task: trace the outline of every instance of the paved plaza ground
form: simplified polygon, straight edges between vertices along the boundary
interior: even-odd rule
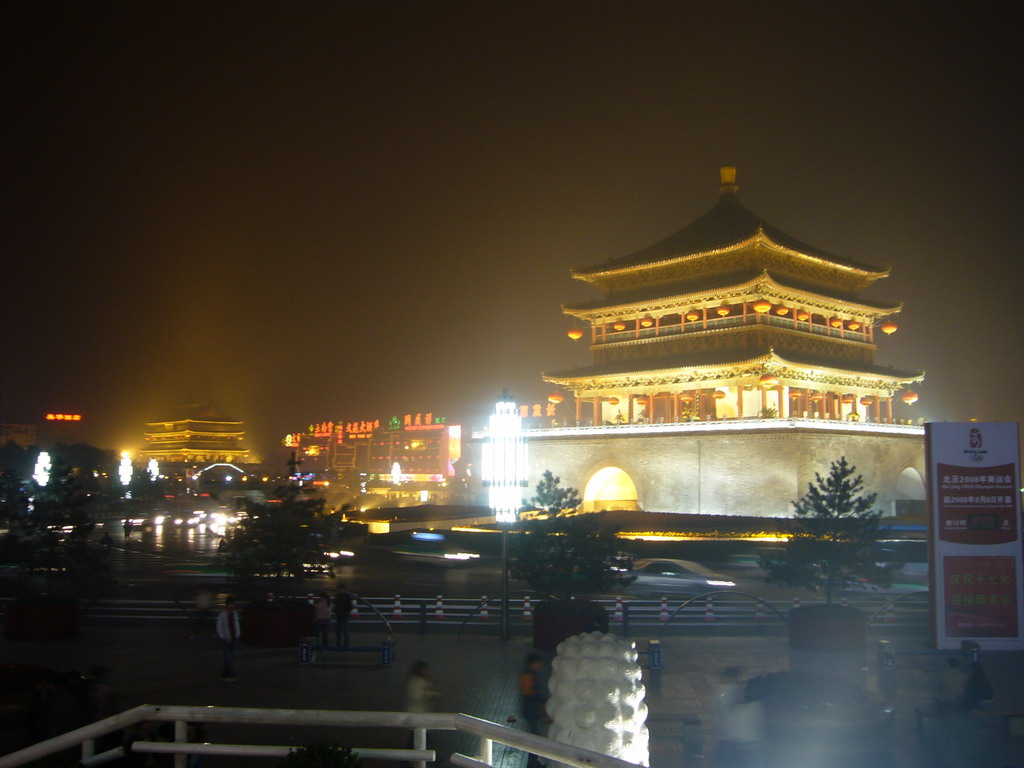
[[[532,643],[523,633],[504,643],[494,635],[398,634],[394,665],[380,669],[376,653],[319,653],[315,663],[300,664],[297,649],[240,649],[237,663],[240,679],[230,684],[220,681],[221,652],[217,640],[207,635],[192,639],[182,626],[85,626],[76,639],[42,642],[0,641],[0,661],[41,664],[63,671],[102,665],[111,669],[110,682],[123,709],[143,703],[251,707],[374,710],[400,710],[406,672],[413,659],[429,660],[441,695],[438,710],[462,712],[503,724],[517,710],[517,675]],[[650,717],[652,767],[714,766],[714,699],[729,667],[740,667],[746,676],[788,668],[787,642],[783,634],[704,635],[666,637],[663,641],[663,668],[657,675],[645,669]],[[996,768],[1024,766],[1024,737],[1010,734],[996,715],[960,715],[927,721],[919,735],[914,710],[929,703],[944,657],[927,653],[925,638],[916,636],[891,637],[899,651],[896,720],[886,750],[867,765],[883,768]],[[1024,707],[1024,653],[986,654],[984,658],[1000,705]],[[210,730],[210,741],[302,745],[326,736],[321,728],[262,728],[255,733],[242,726],[219,725]],[[330,735],[333,739],[355,746],[404,746],[405,735],[393,729]],[[455,750],[475,754],[475,739],[448,733],[433,741],[442,759]],[[521,768],[523,755],[496,751],[495,761],[504,768]],[[382,636],[359,632],[353,642],[377,645]],[[206,759],[209,766],[239,765],[225,758]],[[642,648],[648,638],[636,638]]]

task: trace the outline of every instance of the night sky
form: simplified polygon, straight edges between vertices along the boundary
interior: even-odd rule
[[[719,165],[737,165],[741,202],[783,231],[829,252],[893,269],[867,296],[904,301],[897,334],[879,341],[878,363],[928,372],[917,405],[898,416],[942,420],[1021,420],[1022,164],[1021,45],[1014,3],[560,2],[25,2],[5,6],[4,356],[0,421],[37,423],[47,411],[80,412],[86,419],[63,436],[115,448],[141,447],[144,421],[163,418],[179,403],[208,400],[247,422],[251,446],[264,454],[285,434],[316,421],[366,419],[428,411],[467,426],[483,424],[496,396],[507,387],[520,402],[541,402],[551,390],[540,374],[588,363],[586,346],[568,341],[560,304],[599,296],[568,271],[634,252],[682,228],[717,203]]]

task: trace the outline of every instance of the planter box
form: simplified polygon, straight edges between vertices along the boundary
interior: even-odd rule
[[[278,603],[271,605],[263,603],[258,603],[241,609],[241,635],[240,640],[243,645],[257,647],[282,647],[297,646],[302,639],[313,635],[315,626],[315,611],[313,606],[306,603],[284,604]]]
[[[534,611],[533,624],[533,646],[540,650],[555,651],[559,643],[572,636],[585,632],[596,631],[607,632],[609,624],[607,611],[598,604],[583,600],[547,601],[538,604]]]
[[[5,611],[4,630],[5,638],[11,640],[36,640],[59,639],[77,636],[79,632],[80,616],[80,607],[77,600],[69,599],[40,597],[18,600],[8,604]]]

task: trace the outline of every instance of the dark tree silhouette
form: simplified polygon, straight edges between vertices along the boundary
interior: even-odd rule
[[[870,585],[884,587],[891,585],[893,571],[899,564],[885,561],[878,553],[877,542],[889,530],[880,526],[881,511],[871,510],[878,494],[861,495],[864,488],[862,478],[842,456],[838,461],[832,462],[828,476],[815,475],[815,483],[809,483],[807,493],[794,503],[796,515],[793,532],[789,541],[779,554],[767,556],[763,562],[769,583],[777,583],[823,591],[827,602],[831,603],[836,592],[856,581],[863,580]]]

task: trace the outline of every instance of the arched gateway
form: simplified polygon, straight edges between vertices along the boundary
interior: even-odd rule
[[[583,511],[588,512],[607,510],[639,510],[637,490],[632,478],[623,470],[614,466],[608,466],[597,471],[586,484],[583,496]]]

